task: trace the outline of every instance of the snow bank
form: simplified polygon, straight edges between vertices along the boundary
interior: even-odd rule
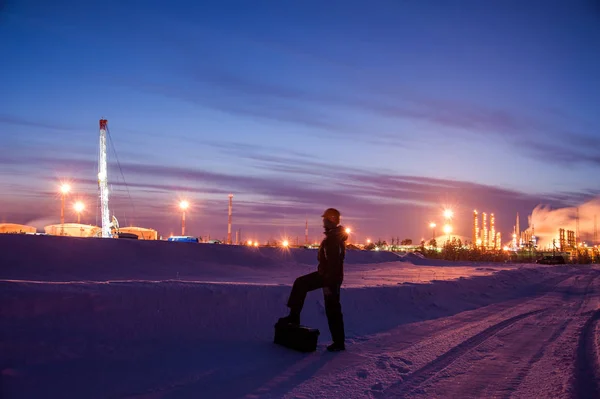
[[[149,279],[191,278],[200,275],[204,276],[211,271],[220,272],[227,268],[240,274],[240,268],[245,268],[255,271],[265,271],[287,269],[298,267],[303,270],[309,265],[311,270],[315,268],[317,251],[309,249],[255,248],[240,246],[140,240],[58,237],[52,236],[0,235],[0,279],[16,279],[58,281],[80,280]],[[396,261],[400,258],[396,254],[388,252],[360,251],[348,250],[346,264],[374,264]]]
[[[206,397],[241,397],[269,383],[284,370],[301,367],[300,354],[272,345],[273,323],[285,313],[290,286],[269,283],[274,270],[289,269],[287,284],[303,269],[314,270],[316,251],[265,249],[198,244],[50,237],[0,236],[0,277],[30,281],[0,281],[0,362],[2,396],[23,397],[157,397],[143,395],[176,392],[179,397],[198,397],[198,391]],[[476,268],[412,266],[409,262],[388,262],[398,256],[381,252],[350,253],[348,258],[349,282],[342,290],[342,304],[349,345],[410,322],[441,317],[546,290],[572,273],[574,267],[521,268],[496,272],[492,275],[433,282],[429,284],[391,284],[408,269],[412,273],[454,274],[464,269],[474,272]],[[330,340],[321,291],[308,294],[302,322],[321,329],[320,346]],[[223,270],[260,276],[240,283],[207,283],[214,274],[226,279]],[[184,275],[202,277],[203,282],[173,280],[175,269]],[[378,285],[385,281],[385,286],[361,286],[361,281],[370,277]],[[495,269],[487,266],[481,273],[492,273]],[[71,281],[86,278],[99,281]],[[282,397],[275,390],[271,397]],[[152,278],[166,281],[144,281]],[[120,278],[125,281],[104,281]]]
[[[0,312],[2,330],[6,331],[2,351],[15,351],[35,356],[43,352],[34,338],[41,338],[48,350],[70,343],[72,339],[84,341],[80,349],[103,342],[162,341],[188,342],[215,341],[271,341],[274,321],[286,312],[285,305],[290,287],[247,284],[215,284],[169,281],[153,283],[132,281],[115,283],[30,283],[0,282],[0,295],[3,305]],[[343,288],[342,301],[348,337],[354,338],[384,331],[407,322],[435,318],[509,299],[532,294],[547,287],[550,282],[567,277],[568,267],[539,269],[523,269],[499,272],[495,275],[450,281],[437,281],[432,284],[405,284],[394,287]],[[309,293],[303,315],[303,323],[320,328],[323,333],[322,342],[329,339],[321,291]]]

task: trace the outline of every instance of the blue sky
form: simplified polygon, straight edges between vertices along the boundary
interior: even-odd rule
[[[118,218],[167,233],[178,231],[177,197],[187,197],[193,205],[188,216],[190,233],[222,237],[226,231],[227,192],[235,193],[235,228],[262,239],[283,234],[303,235],[304,219],[309,218],[312,236],[318,237],[319,211],[332,205],[341,209],[345,223],[355,227],[359,238],[400,236],[418,240],[427,234],[427,222],[438,219],[443,205],[456,207],[458,231],[468,236],[472,208],[495,212],[501,229],[510,234],[516,212],[527,214],[540,202],[559,207],[597,197],[600,158],[600,9],[597,1],[313,1],[291,2],[272,1],[168,2],[140,1],[7,1],[0,10],[0,50],[3,55],[0,78],[0,180],[2,221],[58,220],[57,180],[72,179],[77,194],[95,207],[98,119],[106,117],[134,206],[132,206],[112,155],[113,210]],[[90,209],[87,222],[94,223],[96,210]]]

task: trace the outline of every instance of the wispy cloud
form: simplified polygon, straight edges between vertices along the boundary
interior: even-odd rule
[[[38,121],[24,118],[19,116],[6,114],[0,114],[0,124],[21,126],[38,128],[54,130],[71,131],[77,131],[82,128],[71,125],[59,123],[44,121]]]
[[[408,135],[403,132],[387,133],[385,137],[366,128],[354,126],[336,114],[328,116],[316,110],[320,108],[351,109],[389,118],[420,120],[443,129],[448,128],[464,132],[465,137],[473,137],[483,140],[495,138],[511,142],[523,155],[545,160],[555,155],[555,151],[547,146],[539,146],[539,142],[561,141],[564,157],[558,157],[557,162],[600,165],[596,156],[583,146],[598,147],[600,140],[593,132],[589,134],[578,133],[578,126],[586,125],[573,119],[556,122],[549,113],[547,119],[482,104],[474,104],[458,98],[450,100],[429,97],[412,90],[370,90],[359,85],[348,85],[356,89],[343,94],[329,92],[324,88],[317,92],[308,88],[298,88],[287,84],[271,82],[229,72],[200,69],[190,66],[188,78],[204,87],[209,87],[215,92],[227,95],[211,99],[212,105],[224,111],[295,123],[300,123],[357,137],[369,138],[370,142],[384,145],[399,144],[397,139]],[[198,100],[196,93],[186,98]]]
[[[356,171],[337,170],[329,182],[302,183],[287,177],[287,173],[294,173],[304,159],[290,159],[287,164],[292,172],[281,173],[276,176],[248,176],[223,173],[200,169],[158,166],[151,164],[122,164],[130,191],[136,204],[136,219],[152,224],[155,219],[158,229],[166,229],[161,224],[172,223],[172,203],[177,192],[200,196],[203,223],[207,226],[220,226],[226,207],[225,195],[231,192],[235,194],[237,222],[255,225],[272,226],[284,223],[298,224],[306,215],[314,220],[323,207],[335,206],[342,210],[347,222],[358,227],[366,234],[377,229],[386,234],[407,233],[414,234],[427,229],[424,223],[439,216],[443,205],[449,205],[455,208],[457,215],[455,227],[469,235],[472,208],[496,213],[499,228],[510,229],[512,217],[516,212],[525,214],[541,203],[557,207],[591,198],[599,193],[593,190],[587,192],[548,194],[528,194],[513,190],[461,181]],[[113,194],[120,198],[112,202],[117,212],[123,212],[130,217],[132,212],[122,182],[115,180]],[[21,160],[48,169],[53,169],[50,165],[70,163],[85,167],[93,166],[94,162],[46,158]],[[76,186],[86,186],[88,194],[96,189],[97,183],[92,177],[75,178]],[[286,166],[285,159],[276,159],[281,166]],[[27,217],[42,217],[33,211]]]

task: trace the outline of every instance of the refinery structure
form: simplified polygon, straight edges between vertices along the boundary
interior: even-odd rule
[[[484,212],[481,215],[481,228],[479,221],[479,214],[477,210],[474,210],[473,215],[472,242],[472,246],[484,250],[494,250],[503,248],[502,244],[501,233],[496,230],[494,213],[489,214],[489,228],[488,225],[488,213]]]
[[[579,208],[577,208],[575,228],[566,222],[559,222],[557,226],[547,224],[542,232],[541,241],[537,235],[530,215],[528,219],[528,227],[522,231],[520,224],[519,214],[517,213],[510,240],[503,242],[503,237],[496,227],[496,215],[493,213],[473,211],[471,243],[463,247],[484,251],[506,251],[519,252],[526,251],[540,253],[550,251],[570,254],[576,252],[580,247],[587,248],[587,244],[582,242],[579,227]],[[147,240],[162,239],[156,230],[136,226],[120,227],[115,214],[111,215],[109,204],[109,195],[107,143],[110,139],[107,119],[99,119],[98,164],[97,182],[98,186],[98,203],[100,210],[100,226],[80,224],[81,213],[85,207],[81,200],[75,203],[74,208],[77,213],[77,223],[65,223],[65,198],[70,194],[71,188],[68,183],[63,183],[60,189],[61,197],[60,223],[44,226],[45,234],[64,236],[113,238],[133,238]],[[450,242],[452,237],[466,244],[465,238],[453,233],[451,221],[454,215],[452,210],[446,209],[444,213],[445,223],[443,227],[444,236],[435,237],[436,223],[431,222],[429,226],[433,229],[433,238]],[[236,231],[235,241],[232,236],[233,194],[228,194],[227,231],[224,241],[228,244],[239,244],[243,242],[240,230]],[[0,233],[39,234],[36,227],[9,223],[0,223]],[[181,237],[186,237],[185,216],[189,203],[185,200],[180,200],[179,205],[181,213]],[[593,240],[589,248],[598,251],[597,218],[594,213]],[[308,220],[305,220],[305,229],[304,246],[309,245],[308,230]],[[564,229],[566,224],[572,229]],[[370,244],[370,240],[366,239],[366,244]],[[286,238],[281,243],[289,242]],[[549,235],[556,238],[549,239]],[[249,241],[255,246],[255,242]],[[543,249],[539,244],[543,244]]]

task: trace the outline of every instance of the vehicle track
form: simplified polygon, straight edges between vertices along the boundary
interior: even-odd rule
[[[463,355],[506,328],[524,319],[546,311],[544,308],[532,311],[526,312],[502,321],[491,326],[454,347],[445,353],[414,372],[406,376],[405,380],[395,384],[380,393],[373,394],[378,397],[402,397],[418,387],[431,378],[437,373],[446,368]]]
[[[511,391],[504,396],[505,398],[509,398],[513,392],[517,390],[534,365],[540,360],[541,360],[550,345],[556,341],[565,331],[570,324],[580,315],[581,310],[586,302],[589,298],[589,294],[593,292],[593,284],[598,276],[594,274],[591,279],[587,283],[583,295],[579,301],[573,313],[568,316],[566,320],[562,323],[560,325],[548,339],[521,369],[509,384],[507,389]],[[577,290],[571,288],[565,297],[571,297],[577,294]]]
[[[595,399],[600,398],[600,358],[595,341],[597,338],[597,328],[599,324],[600,316],[600,308],[592,313],[585,323],[579,338],[575,371],[575,384],[573,398],[578,399]]]

